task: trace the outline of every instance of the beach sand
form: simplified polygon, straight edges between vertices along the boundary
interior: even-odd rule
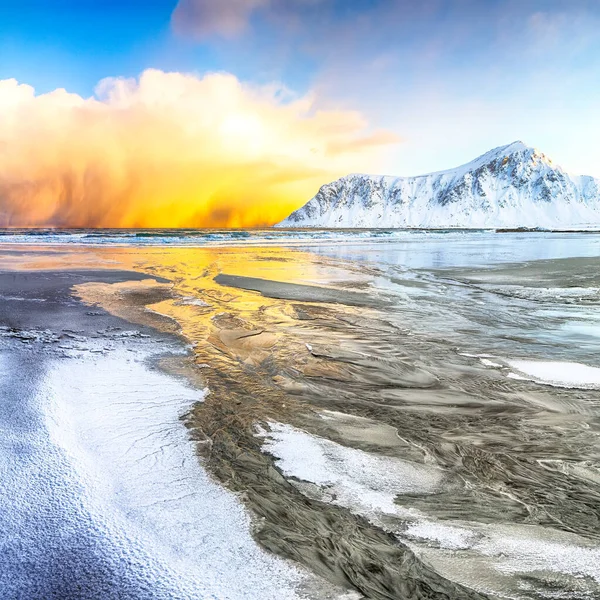
[[[583,598],[599,590],[597,504],[600,497],[590,446],[596,433],[581,427],[595,408],[594,390],[580,390],[576,395],[509,377],[508,362],[458,351],[455,342],[410,328],[410,304],[402,306],[389,288],[372,285],[381,274],[375,267],[327,259],[307,252],[257,247],[206,249],[89,249],[73,252],[32,248],[6,251],[0,280],[3,353],[30,371],[44,370],[43,363],[56,353],[128,352],[168,380],[186,388],[176,421],[183,436],[173,447],[195,449],[198,481],[176,500],[182,515],[186,512],[186,494],[223,493],[230,505],[231,524],[203,533],[202,513],[184,523],[170,521],[169,528],[186,527],[180,548],[157,525],[160,513],[144,513],[138,496],[125,505],[163,541],[153,573],[132,568],[129,574],[156,585],[156,596],[145,596],[130,586],[122,597],[168,597],[168,568],[184,588],[173,591],[176,598],[212,593],[224,598],[340,597],[347,593],[366,598],[428,598],[543,597],[552,586]],[[222,561],[192,558],[202,535],[218,538]],[[59,577],[62,591],[85,576],[66,571]],[[425,293],[427,285],[411,279],[402,293]],[[163,393],[159,382],[151,390],[151,402],[160,403]],[[243,571],[235,552],[253,557]],[[210,584],[188,577],[194,566]],[[13,346],[36,349],[24,359]],[[95,597],[68,590],[64,598]],[[150,467],[136,482],[143,489]],[[555,494],[569,476],[569,490]],[[568,445],[556,445],[570,431]],[[179,486],[165,475],[164,485]],[[237,551],[227,554],[228,539]],[[112,377],[108,362],[103,377]],[[85,417],[74,428],[85,429]],[[95,405],[94,419],[103,412]]]

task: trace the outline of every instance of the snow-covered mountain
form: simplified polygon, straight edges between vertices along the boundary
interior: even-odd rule
[[[390,177],[353,174],[323,186],[315,197],[280,223],[279,227],[371,227],[392,228],[396,227],[437,228],[570,228],[600,226],[600,180],[592,177],[569,175],[542,153],[519,141],[490,151],[471,162],[458,168],[414,177]]]

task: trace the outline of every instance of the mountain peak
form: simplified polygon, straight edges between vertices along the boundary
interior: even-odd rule
[[[461,228],[536,227],[557,228],[600,224],[600,181],[590,177],[572,177],[538,150],[519,140],[491,150],[468,163],[453,169],[412,177],[352,175],[323,186],[315,197],[285,220],[282,225],[309,227],[374,227]]]
[[[493,162],[499,159],[505,160],[511,158],[521,162],[525,161],[540,162],[544,163],[548,166],[554,168],[555,166],[552,160],[538,149],[527,145],[523,142],[518,140],[509,144],[495,148],[480,156],[470,163],[462,166],[470,169],[474,167]]]
[[[506,152],[517,152],[525,150],[534,150],[534,148],[528,146],[520,140],[518,140],[501,148]]]
[[[497,147],[490,150],[467,163],[447,170],[430,173],[418,177],[427,177],[444,174],[453,174],[459,176],[463,176],[466,172],[473,171],[479,168],[499,160],[502,161],[512,157],[518,162],[540,159],[548,165],[552,165],[552,161],[542,153],[536,149],[525,144],[524,142],[518,140],[509,144]]]
[[[537,152],[535,148],[529,146],[519,140],[509,144],[497,147],[487,152],[477,159],[476,160],[483,158],[491,158],[504,157],[519,153],[533,153]]]

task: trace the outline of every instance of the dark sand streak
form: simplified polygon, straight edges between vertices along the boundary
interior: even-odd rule
[[[266,297],[296,301],[320,302],[325,303],[338,303],[350,306],[381,307],[391,304],[385,299],[377,298],[369,294],[317,286],[288,283],[251,277],[231,275],[222,273],[215,277],[214,281],[224,286],[259,292]]]

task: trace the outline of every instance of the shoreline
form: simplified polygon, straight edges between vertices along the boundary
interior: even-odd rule
[[[209,397],[189,408],[184,421],[206,467],[223,485],[242,497],[253,515],[252,533],[261,546],[273,553],[301,564],[321,578],[319,585],[309,577],[302,587],[312,587],[311,598],[339,597],[342,589],[369,590],[369,598],[387,598],[390,584],[397,591],[393,594],[438,596],[429,592],[435,589],[457,598],[484,598],[444,580],[417,560],[412,553],[394,537],[342,508],[338,508],[309,499],[281,476],[274,467],[273,458],[262,451],[260,439],[256,437],[255,425],[275,417],[293,420],[294,409],[302,416],[301,406],[293,407],[293,398],[271,387],[263,388],[256,396],[257,401],[250,407],[245,390],[251,387],[256,394],[258,382],[238,373],[236,384],[223,368],[216,378],[185,366],[185,361],[176,360],[166,367],[169,372],[193,380],[196,388],[208,383]],[[170,286],[163,277],[160,283],[147,280],[156,277],[133,272],[95,271],[54,272],[33,270],[4,273],[5,279],[25,280],[27,291],[43,292],[45,286],[51,288],[54,313],[58,307],[68,306],[69,336],[102,336],[101,332],[128,333],[132,325],[140,332],[130,334],[140,342],[140,336],[159,342],[161,354],[173,346],[172,333],[182,336],[153,312],[148,313],[146,307],[173,295],[166,290]],[[36,312],[29,312],[29,322],[20,321],[9,334],[18,336],[20,328],[44,328],[48,305],[36,302]],[[71,289],[87,302],[78,307],[67,300]],[[324,531],[319,528],[324,513],[332,523]],[[113,290],[117,292],[119,307],[111,302],[109,293]],[[294,520],[286,524],[286,515],[292,505]],[[365,556],[357,563],[356,548],[361,548]],[[252,340],[251,353],[262,348]],[[373,564],[382,575],[373,579]],[[69,592],[64,588],[64,597],[70,599]],[[228,332],[227,319],[221,323]],[[208,454],[205,441],[210,440]],[[78,312],[82,320],[73,318]],[[7,319],[0,312],[0,321]],[[7,306],[10,314],[14,308]],[[55,323],[62,324],[60,317]]]
[[[387,598],[391,589],[395,590],[392,597],[441,597],[441,593],[453,598],[485,598],[485,596],[464,588],[442,578],[416,558],[412,551],[389,533],[344,509],[309,498],[283,477],[275,467],[273,458],[264,452],[255,427],[271,419],[300,422],[308,416],[313,422],[316,415],[313,408],[289,394],[282,379],[283,389],[271,382],[279,377],[268,373],[258,375],[262,362],[271,360],[264,350],[273,351],[274,340],[267,331],[237,316],[219,313],[212,321],[213,333],[207,333],[201,348],[194,346],[195,362],[203,367],[199,375],[210,391],[204,402],[196,405],[185,418],[185,423],[198,445],[198,452],[209,471],[224,485],[242,497],[256,519],[253,534],[261,546],[276,554],[299,563],[334,585],[368,594],[368,598]],[[78,289],[78,294],[113,311],[120,312],[110,300],[110,290],[104,289],[92,294],[83,286]],[[295,289],[302,297],[305,308],[321,298],[324,289],[298,285]],[[355,305],[355,298],[348,293],[348,307]],[[321,317],[332,311],[331,307],[319,310]],[[273,297],[277,305],[282,294],[266,294]],[[129,317],[139,323],[139,316],[128,312]],[[287,353],[282,358],[282,365],[290,362]],[[343,302],[347,296],[339,293],[336,297]],[[134,302],[123,302],[130,310]],[[324,514],[329,524],[323,528]],[[182,336],[192,342],[183,329]],[[239,356],[245,361],[240,365],[237,360]],[[196,344],[203,339],[195,337]]]
[[[510,355],[459,350],[460,331],[436,336],[417,328],[445,288],[457,302],[463,293],[469,311],[477,310],[473,299],[486,292],[508,303],[503,289],[480,290],[487,269],[440,270],[442,279],[431,282],[432,270],[423,279],[418,271],[405,280],[392,273],[392,286],[402,285],[402,296],[384,286],[371,290],[373,278],[383,277],[381,269],[348,261],[323,260],[316,254],[269,249],[223,252],[178,249],[160,253],[101,253],[107,264],[133,266],[154,282],[127,281],[79,282],[72,293],[92,306],[88,313],[107,311],[141,328],[162,329],[166,341],[174,335],[194,346],[186,361],[170,360],[162,368],[210,391],[182,419],[205,467],[255,514],[252,534],[265,549],[301,564],[334,586],[355,590],[368,598],[495,598],[494,590],[508,590],[520,567],[536,586],[557,578],[568,589],[592,590],[600,577],[596,567],[595,526],[584,516],[595,493],[593,469],[570,471],[574,494],[563,508],[552,494],[566,476],[559,469],[549,471],[563,428],[577,429],[587,411],[594,411],[594,390],[573,391],[553,389],[533,381],[512,379],[507,366]],[[542,270],[560,283],[585,271],[594,259],[557,260],[525,265],[508,263],[492,271],[513,282]],[[560,449],[567,461],[574,461],[589,445],[594,433],[581,431],[572,437],[572,447]],[[441,475],[434,487],[412,488],[427,464],[436,467]],[[399,473],[390,497],[383,465],[390,464]],[[487,588],[462,564],[465,560],[484,572]],[[538,558],[526,553],[527,544],[539,544],[543,551]],[[496,481],[511,480],[511,494],[505,494]],[[373,501],[356,502],[356,493],[366,485],[368,490],[359,494]],[[524,438],[530,440],[526,452],[519,449]],[[475,349],[478,339],[472,331],[469,340]],[[394,297],[391,306],[377,295]],[[533,467],[531,453],[541,462]],[[48,264],[36,257],[36,266]]]

